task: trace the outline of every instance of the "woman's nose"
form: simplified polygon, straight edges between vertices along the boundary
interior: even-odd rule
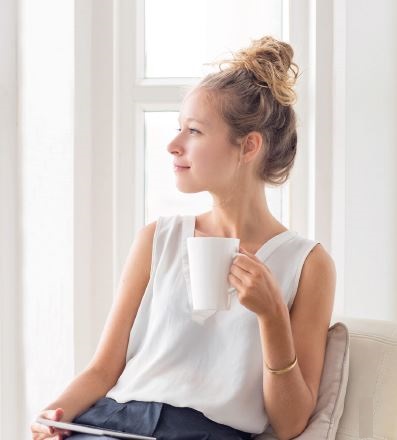
[[[176,153],[180,154],[182,149],[181,145],[175,137],[167,146],[167,150],[170,154],[174,154]]]

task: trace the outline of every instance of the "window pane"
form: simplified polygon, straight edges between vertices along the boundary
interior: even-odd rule
[[[173,169],[173,157],[167,150],[168,144],[177,133],[179,112],[171,111],[163,111],[161,112],[145,112],[145,224],[155,221],[160,216],[196,214],[211,210],[212,204],[212,196],[206,191],[195,193],[182,193],[176,188],[175,175]],[[269,208],[274,216],[281,221],[281,188],[266,188],[266,195]]]
[[[220,57],[225,58],[230,58],[230,52],[250,45],[250,40],[259,38],[268,34],[280,39],[282,35],[282,0],[219,0],[215,1],[205,0],[145,0],[145,78],[174,77],[200,77],[213,70],[213,66],[201,66],[207,62],[211,62]]]

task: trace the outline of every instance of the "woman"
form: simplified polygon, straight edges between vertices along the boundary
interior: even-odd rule
[[[178,190],[187,193],[208,191],[214,199],[212,210],[197,216],[180,216],[162,217],[141,229],[134,240],[122,272],[118,291],[96,352],[91,362],[58,398],[41,412],[40,416],[63,421],[70,421],[156,437],[160,439],[248,439],[262,432],[269,425],[279,439],[292,439],[304,430],[316,404],[334,298],[336,275],[334,262],[322,245],[290,231],[273,216],[268,208],[264,190],[264,184],[279,185],[286,181],[294,162],[297,140],[293,89],[298,72],[290,45],[270,37],[263,37],[235,54],[226,69],[208,75],[185,96],[181,107],[179,132],[168,146],[168,152],[174,156],[175,173]],[[241,246],[239,255],[234,258],[228,280],[237,291],[230,310],[218,312],[201,323],[192,320],[188,300],[186,239],[190,236],[239,237]],[[61,438],[71,433],[32,423],[33,439]],[[92,438],[84,434],[73,434],[74,440]]]

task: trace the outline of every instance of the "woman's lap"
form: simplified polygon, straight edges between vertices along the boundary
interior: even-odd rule
[[[243,440],[251,438],[249,434],[215,422],[207,418],[200,412],[194,409],[185,407],[176,407],[165,403],[157,402],[130,401],[125,403],[119,403],[112,398],[103,397],[86,411],[75,418],[73,422],[142,435],[155,437],[159,440]],[[74,440],[99,440],[112,439],[106,436],[97,436],[77,433],[67,438]]]

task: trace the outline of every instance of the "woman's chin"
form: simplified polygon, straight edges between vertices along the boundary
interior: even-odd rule
[[[178,188],[179,192],[184,193],[196,193],[201,191],[197,191],[193,189],[189,189],[177,187],[177,190]]]
[[[205,191],[205,190],[201,188],[193,187],[192,185],[188,185],[178,184],[176,186],[177,190],[183,193],[196,193],[200,192]]]

